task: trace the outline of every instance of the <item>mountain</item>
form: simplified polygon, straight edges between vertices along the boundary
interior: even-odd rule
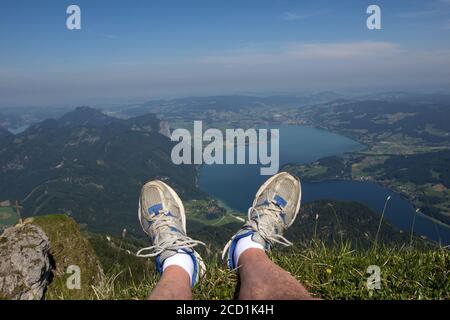
[[[431,103],[438,104],[447,103],[450,99],[450,94],[446,93],[422,93],[412,92],[393,91],[387,92],[376,93],[364,95],[358,99],[363,100],[370,100],[398,102],[417,103],[415,104],[427,103]]]
[[[390,135],[399,134],[406,135],[414,139],[418,139],[433,144],[448,144],[450,137],[450,125],[447,120],[450,116],[450,96],[445,100],[438,103],[443,97],[432,95],[428,100],[417,100],[413,102],[406,100],[396,100],[390,101],[372,100],[356,101],[344,103],[326,103],[321,105],[305,108],[302,112],[302,116],[309,118],[313,124],[325,126],[335,130],[337,129],[349,131],[354,131],[371,134],[380,139],[386,139],[388,132]],[[421,97],[424,99],[429,96]]]
[[[2,128],[6,129],[15,127],[19,127],[21,124],[21,120],[18,116],[14,115],[8,115],[1,113],[0,114],[0,129]]]
[[[365,205],[354,202],[332,201],[321,200],[304,205],[292,227],[287,230],[286,237],[299,243],[305,243],[313,239],[317,239],[324,243],[331,244],[345,242],[351,242],[355,248],[360,247],[367,248],[372,246],[377,236],[376,236],[380,222],[380,215]],[[410,234],[407,230],[399,230],[387,221],[382,221],[378,237],[378,242],[390,245],[399,245],[408,243]]]
[[[307,95],[276,95],[263,97],[259,96],[241,95],[229,95],[196,97],[191,97],[168,100],[155,100],[146,102],[142,104],[125,107],[120,107],[110,111],[116,112],[125,117],[142,115],[151,112],[161,114],[167,119],[178,116],[182,113],[184,117],[194,114],[201,113],[206,111],[225,112],[239,112],[243,110],[265,109],[276,107],[295,107],[318,103],[322,103],[343,97],[333,92],[320,92]]]
[[[64,114],[71,110],[73,108],[59,107],[4,107],[0,109],[0,127],[8,129],[15,129],[27,127],[31,125],[42,121],[46,119],[56,119],[60,117]]]
[[[58,121],[60,125],[69,127],[84,126],[98,127],[107,125],[118,124],[120,120],[106,115],[99,110],[88,107],[79,107],[73,111],[63,115]]]
[[[1,127],[0,128],[0,148],[1,148],[7,144],[7,143],[13,139],[14,135],[12,134],[7,130]]]
[[[372,246],[376,237],[380,220],[380,215],[376,213],[365,205],[359,203],[351,202],[331,201],[316,201],[311,203],[303,204],[297,217],[294,223],[286,232],[286,238],[298,245],[308,243],[314,239],[329,245],[345,243],[350,242],[354,248],[367,248]],[[190,235],[203,241],[208,244],[212,248],[221,249],[224,245],[238,229],[242,226],[242,222],[233,222],[225,225],[217,226],[211,225],[207,226],[189,219],[190,212],[188,211],[188,228]],[[407,230],[403,231],[399,230],[386,221],[382,221],[378,239],[378,243],[382,243],[388,245],[402,245],[409,242],[410,236]]]
[[[159,134],[160,122],[153,114],[126,120],[121,120],[109,117],[94,109],[83,107],[64,115],[57,120],[49,119],[32,126],[22,133],[12,137],[4,132],[0,136],[4,142],[0,151],[0,200],[21,200],[24,207],[23,213],[26,217],[52,213],[65,213],[71,215],[80,223],[87,226],[92,230],[119,232],[125,227],[132,232],[138,229],[136,214],[140,188],[146,181],[157,178],[168,181],[184,199],[203,197],[196,188],[196,170],[194,166],[183,165],[178,167],[171,162],[170,154],[174,144],[165,136]]]

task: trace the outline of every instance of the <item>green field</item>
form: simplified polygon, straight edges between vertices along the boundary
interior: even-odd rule
[[[204,225],[215,226],[222,226],[233,222],[240,221],[235,217],[244,215],[230,208],[224,203],[218,200],[212,200],[190,200],[185,203],[186,213],[189,220],[198,222]]]
[[[19,219],[17,213],[14,211],[12,207],[0,207],[0,226],[8,226],[13,225],[17,223]]]

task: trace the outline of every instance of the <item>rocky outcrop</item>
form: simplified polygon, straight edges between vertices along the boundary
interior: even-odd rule
[[[52,274],[49,253],[50,245],[48,237],[41,228],[35,225],[27,224],[22,224],[6,229],[0,237],[0,299],[29,300],[43,299],[44,292]]]
[[[64,299],[91,299],[95,298],[92,288],[98,286],[101,282],[103,273],[100,262],[95,252],[90,243],[81,232],[79,225],[71,218],[66,215],[58,214],[60,215],[52,215],[42,216],[26,219],[25,222],[36,225],[44,230],[48,237],[51,244],[50,253],[53,260],[52,264],[54,268],[52,281],[48,284],[45,296],[45,300]],[[74,276],[74,267],[80,270],[80,288],[73,288],[67,285],[68,281]]]

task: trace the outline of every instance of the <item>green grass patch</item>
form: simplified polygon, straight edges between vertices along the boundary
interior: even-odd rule
[[[271,255],[271,259],[290,273],[296,278],[316,297],[324,299],[397,299],[401,300],[420,299],[450,299],[450,256],[448,250],[432,247],[420,247],[416,248],[379,246],[376,250],[372,249],[356,251],[346,244],[328,246],[320,242],[312,242],[308,244],[296,246],[286,251],[276,251]],[[212,258],[206,259],[208,271],[206,276],[194,290],[194,299],[217,300],[232,299],[236,296],[237,276],[226,268],[216,254]],[[125,285],[117,281],[117,273],[107,276],[101,286],[95,288],[99,299],[146,299],[158,281],[159,277],[156,273],[147,274],[143,279]],[[372,265],[380,266],[381,273],[381,290],[369,290],[366,285],[368,277],[367,268]]]
[[[0,207],[0,225],[5,226],[15,225],[19,220],[19,218],[15,210],[11,207]]]
[[[73,219],[65,215],[58,214],[44,216],[28,219],[28,221],[42,228],[47,235],[50,241],[50,246],[51,262],[53,266],[53,278],[46,290],[45,299],[60,299],[64,300],[73,299],[91,299],[95,298],[91,287],[100,283],[103,274],[99,260],[89,241],[81,234],[79,227]],[[68,279],[72,274],[68,272],[68,267],[74,265],[80,268],[81,289],[69,289],[66,284]]]

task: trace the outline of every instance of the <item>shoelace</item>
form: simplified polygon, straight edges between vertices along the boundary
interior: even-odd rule
[[[270,243],[278,243],[285,246],[291,246],[293,243],[288,240],[280,234],[274,233],[273,228],[274,223],[278,223],[280,220],[283,227],[284,223],[280,215],[280,210],[282,209],[274,200],[270,200],[268,205],[261,206],[257,209],[253,207],[250,207],[248,213],[248,219],[251,226],[253,230],[257,231],[261,237]],[[256,219],[251,218],[254,211],[257,217]]]
[[[158,244],[140,249],[136,254],[136,256],[144,258],[148,258],[158,256],[163,252],[169,250],[178,251],[176,250],[181,249],[192,248],[198,245],[202,245],[207,246],[202,241],[194,240],[186,235],[178,234],[176,236],[174,235],[165,239]],[[169,211],[165,210],[161,210],[152,223],[151,228],[153,229],[153,233],[157,234],[159,229],[167,228],[176,227],[172,220],[172,218],[168,216]],[[146,251],[149,251],[150,253],[145,254]]]
[[[254,207],[250,207],[248,210],[248,222],[247,226],[249,226],[256,232],[265,240],[271,244],[278,243],[284,246],[291,246],[293,243],[288,240],[280,234],[274,233],[273,230],[274,219],[277,224],[279,220],[284,224],[280,215],[280,207],[275,201],[271,200],[268,205],[261,206],[258,210]],[[223,260],[233,240],[232,238],[226,245],[223,250],[222,255]],[[256,214],[256,219],[251,217],[254,211]],[[261,219],[261,217],[266,217],[269,219]],[[263,214],[261,216],[260,210]]]

